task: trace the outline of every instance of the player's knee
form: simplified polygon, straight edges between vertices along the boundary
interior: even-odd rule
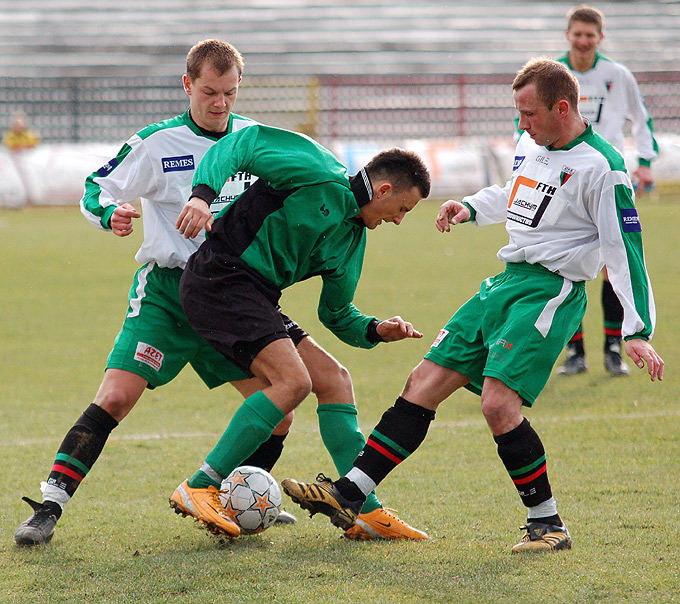
[[[312,392],[312,379],[306,371],[301,371],[289,376],[287,380],[287,389],[292,399],[298,403],[305,399]]]
[[[94,403],[104,410],[115,419],[120,422],[132,409],[138,400],[138,397],[132,396],[123,388],[109,388],[104,391],[100,390],[95,398]]]
[[[343,403],[341,402],[351,403],[354,399],[353,385],[351,376],[348,370],[339,363],[335,362],[316,375],[315,374],[312,384],[312,390],[316,396],[320,403],[331,402]]]
[[[517,422],[517,411],[513,406],[509,406],[503,399],[487,395],[482,395],[482,400],[481,404],[482,412],[493,434],[502,434],[510,430]]]

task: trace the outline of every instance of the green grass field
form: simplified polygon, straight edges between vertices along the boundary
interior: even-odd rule
[[[609,379],[603,370],[599,283],[589,284],[591,300],[585,323],[590,372],[573,378],[552,377],[537,405],[526,413],[545,441],[553,490],[574,539],[574,550],[546,555],[510,556],[526,516],[498,457],[475,396],[463,391],[442,405],[423,446],[378,488],[382,502],[431,536],[429,543],[348,542],[324,517],[309,518],[288,500],[285,508],[298,514],[299,524],[224,543],[171,512],[166,501],[176,485],[198,467],[240,402],[229,386],[209,392],[189,369],[167,387],[147,392],[131,415],[114,431],[100,459],[64,513],[50,546],[21,550],[14,545],[13,530],[30,513],[20,496],[40,499],[39,484],[47,475],[62,437],[93,398],[101,378],[105,360],[123,318],[142,226],[126,241],[91,228],[75,207],[0,211],[0,461],[5,486],[0,492],[0,603],[8,603],[283,603],[652,603],[680,602],[679,486],[680,466],[680,385],[676,376],[680,358],[678,231],[680,212],[677,194],[663,192],[639,203],[649,268],[657,300],[658,328],[653,344],[666,361],[665,381],[651,384],[646,373],[636,369],[630,379]],[[425,333],[425,338],[359,350],[341,344],[315,318],[319,280],[298,285],[284,295],[283,308],[348,367],[354,378],[362,429],[367,434],[399,393],[404,381],[447,319],[476,290],[482,279],[503,269],[495,254],[506,238],[503,228],[462,226],[443,236],[433,228],[438,203],[424,202],[397,228],[389,224],[369,234],[369,248],[356,302],[364,312],[384,317],[400,314]],[[318,434],[314,400],[302,403],[274,476],[312,480],[318,471],[335,474]]]

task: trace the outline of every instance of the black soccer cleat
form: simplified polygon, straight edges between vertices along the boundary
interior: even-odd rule
[[[604,364],[606,369],[612,377],[622,377],[630,375],[630,369],[623,359],[620,352],[620,344],[613,344],[606,348],[604,354]]]
[[[15,533],[15,542],[20,546],[33,546],[47,543],[52,539],[57,521],[62,512],[59,504],[50,501],[43,503],[36,502],[27,497],[23,497],[22,500],[29,504],[34,511],[32,515],[26,520],[20,524]]]
[[[332,524],[346,531],[353,526],[364,502],[360,500],[356,501],[350,501],[341,494],[330,479],[319,473],[316,483],[302,483],[290,478],[282,480],[281,485],[285,493],[290,496],[293,501],[309,512],[311,516],[318,512],[330,517]]]

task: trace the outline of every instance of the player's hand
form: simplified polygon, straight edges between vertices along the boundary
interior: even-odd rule
[[[663,378],[664,363],[663,359],[659,356],[648,341],[641,339],[631,339],[625,342],[625,349],[627,354],[639,368],[644,368],[646,362],[651,381],[654,381],[657,377],[661,382]]]
[[[645,191],[650,189],[654,182],[651,170],[648,166],[639,166],[637,170],[633,174],[633,180],[637,180],[637,194],[639,195]]]
[[[109,222],[112,232],[119,237],[127,236],[133,232],[133,218],[138,218],[142,215],[129,203],[125,203],[116,208],[111,216]]]
[[[423,334],[416,330],[410,322],[405,322],[400,316],[396,316],[379,323],[376,328],[377,334],[386,342],[398,341],[407,338],[422,338]]]
[[[469,220],[471,214],[469,208],[460,202],[453,200],[448,200],[442,204],[436,219],[436,227],[441,232],[450,232],[450,225],[455,225]]]
[[[204,229],[209,232],[214,221],[209,205],[203,199],[196,197],[192,197],[186,204],[182,210],[176,223],[176,227],[179,231],[187,239],[194,238]]]

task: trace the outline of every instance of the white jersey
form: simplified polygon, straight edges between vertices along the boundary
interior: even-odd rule
[[[194,172],[204,154],[219,138],[198,128],[191,118],[188,110],[183,115],[149,126],[132,136],[121,149],[117,156],[87,178],[84,196],[80,203],[81,211],[90,222],[101,229],[110,230],[109,219],[118,205],[141,198],[144,240],[135,257],[141,265],[154,261],[159,267],[184,268],[189,257],[205,239],[204,231],[193,239],[184,239],[175,226],[178,216],[190,197]],[[239,173],[228,180],[210,209],[215,214],[232,201],[257,179],[254,175]],[[257,123],[252,120],[231,114],[228,123],[227,134]]]
[[[537,145],[526,132],[522,135],[517,145],[512,177],[502,189],[496,184],[462,200],[474,211],[471,219],[479,225],[505,222],[510,241],[497,254],[502,262],[539,264],[571,281],[594,280],[606,263],[611,283],[624,308],[623,335],[650,338],[653,332],[655,320],[654,300],[644,261],[640,222],[635,208],[633,188],[621,154],[588,126],[583,134],[562,149],[551,149]]]
[[[652,123],[633,74],[623,65],[597,54],[592,68],[585,72],[576,71],[569,62],[568,54],[558,60],[565,64],[579,81],[580,89],[579,109],[582,116],[589,120],[595,130],[622,152],[624,148],[624,125],[627,119],[631,121],[631,132],[639,158],[645,166],[658,156],[658,146],[653,136]]]

